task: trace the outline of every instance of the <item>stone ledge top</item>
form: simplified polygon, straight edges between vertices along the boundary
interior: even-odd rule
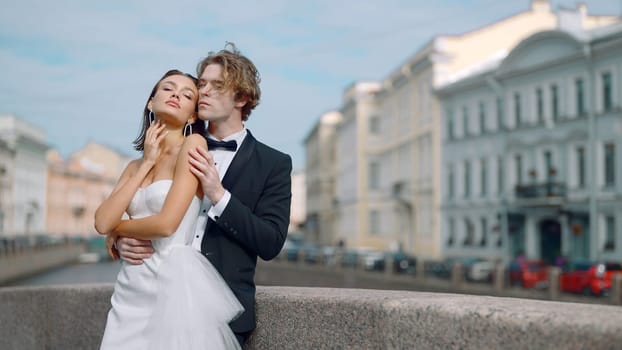
[[[257,291],[257,327],[248,342],[247,349],[311,349],[326,348],[401,349],[406,348],[445,349],[520,348],[609,349],[622,342],[622,308],[618,306],[557,302],[512,298],[421,292],[359,289],[286,287],[258,286]],[[0,288],[0,349],[97,348],[100,341],[113,288],[111,284],[86,284],[57,286]]]

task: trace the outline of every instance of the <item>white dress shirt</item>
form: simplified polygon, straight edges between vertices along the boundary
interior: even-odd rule
[[[211,202],[205,195],[202,201],[201,208],[198,219],[196,223],[192,246],[199,251],[201,250],[201,244],[208,217],[217,220],[226,207],[231,197],[230,192],[225,189],[225,193],[215,206]],[[219,140],[208,134],[208,138],[220,141],[227,141],[234,140],[237,142],[237,148],[235,152],[221,149],[211,150],[207,150],[212,154],[221,183],[231,163],[247,134],[247,130],[245,129],[226,137],[222,140]]]

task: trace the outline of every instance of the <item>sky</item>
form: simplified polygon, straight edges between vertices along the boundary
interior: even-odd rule
[[[460,34],[529,9],[531,0],[389,0],[291,1],[285,0],[231,1],[92,0],[19,0],[5,5],[0,13],[0,115],[12,114],[45,130],[48,143],[66,157],[93,141],[106,145],[134,157],[139,156],[132,148],[132,142],[138,134],[142,111],[150,90],[163,73],[174,68],[195,74],[196,63],[210,52],[220,50],[228,41],[235,43],[240,51],[254,61],[261,75],[262,100],[245,125],[261,141],[291,155],[295,169],[305,169],[304,140],[323,113],[340,108],[343,90],[354,81],[382,80],[436,35]],[[585,0],[589,14],[621,15],[622,0]],[[552,6],[576,7],[577,0],[551,0]]]

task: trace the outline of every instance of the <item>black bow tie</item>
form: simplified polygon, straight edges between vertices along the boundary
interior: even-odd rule
[[[237,143],[235,140],[225,141],[220,141],[214,140],[210,138],[207,138],[208,149],[211,150],[222,149],[234,152],[237,150]]]

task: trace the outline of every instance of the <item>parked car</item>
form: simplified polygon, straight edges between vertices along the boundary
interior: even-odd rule
[[[465,269],[465,278],[470,281],[479,282],[488,282],[492,281],[495,271],[496,261],[479,258],[475,258],[470,260],[466,260]]]
[[[451,278],[455,264],[459,263],[462,267],[464,278],[471,281],[487,281],[491,280],[495,264],[491,261],[476,257],[449,257],[444,260],[445,261],[432,263],[429,266],[431,273],[437,277],[444,278]]]
[[[439,278],[451,278],[451,269],[452,263],[447,260],[425,260],[424,265],[425,263],[425,273],[427,276],[431,276]]]
[[[397,273],[405,273],[414,274],[416,271],[416,265],[417,261],[415,257],[407,254],[403,252],[396,252],[392,253],[392,257],[394,264],[394,271]]]
[[[375,251],[370,251],[362,252],[363,267],[367,270],[380,271],[384,271],[386,267],[386,260],[391,258],[392,264],[393,272],[398,273],[409,273],[414,274],[416,266],[416,258],[403,252],[389,252]]]
[[[286,259],[289,261],[297,261],[298,259],[300,249],[303,244],[303,240],[297,236],[288,236],[286,239],[282,249],[283,252],[285,252]]]
[[[358,266],[359,262],[360,253],[359,251],[350,249],[351,250],[346,250],[343,254],[341,262],[341,265],[344,267],[356,268]]]
[[[305,243],[300,246],[300,251],[304,253],[304,261],[308,263],[319,263],[323,262],[323,254],[322,249],[319,245],[310,243]]]
[[[515,286],[520,286],[524,288],[534,288],[543,289],[547,287],[549,283],[548,278],[548,267],[545,261],[539,260],[513,260],[508,267],[509,281],[510,285]]]
[[[385,266],[385,256],[384,252],[373,250],[361,252],[361,257],[364,269],[370,271],[383,271]]]
[[[560,276],[560,290],[575,293],[581,293],[585,295],[595,295],[599,296],[608,294],[612,284],[612,278],[614,273],[622,272],[622,265],[618,263],[608,262],[597,263],[593,262],[587,262],[582,261],[568,264],[564,267],[563,271]]]

